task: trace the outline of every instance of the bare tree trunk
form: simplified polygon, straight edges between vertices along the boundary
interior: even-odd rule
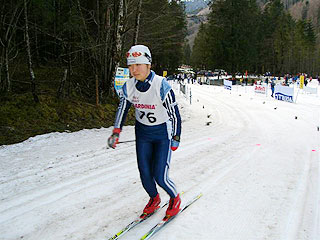
[[[38,44],[38,35],[36,27],[34,31],[35,36],[35,40],[36,56],[36,66],[39,66],[40,64],[40,56]]]
[[[104,73],[104,33],[105,35],[104,30],[102,22],[103,22],[103,15],[104,17],[103,11],[105,8],[105,1],[103,0],[96,0],[97,10],[96,18],[98,33],[98,38],[97,45],[99,46],[99,50],[97,55],[98,59],[97,60],[99,64],[98,65],[96,72],[96,83],[96,105],[100,104],[99,103],[99,92],[99,86],[103,85]],[[100,82],[99,84],[99,80],[100,78]]]
[[[12,89],[9,68],[10,56],[9,56],[11,41],[14,36],[17,29],[17,23],[19,20],[23,9],[20,4],[17,4],[12,12],[6,12],[5,5],[2,5],[2,7],[0,15],[0,21],[1,19],[0,25],[1,23],[0,28],[4,34],[0,34],[0,42],[4,52],[3,53],[3,59],[4,63],[0,63],[4,65],[4,67],[5,79],[2,81],[4,85],[2,87],[4,91],[10,92]],[[6,22],[6,17],[7,15],[11,16],[9,22]]]
[[[84,28],[85,32],[85,34],[89,42],[90,43],[91,43],[90,38],[91,40],[89,33],[87,25],[84,17],[82,13],[81,8],[80,2],[81,1],[77,0],[77,7],[81,18],[82,24]]]
[[[53,0],[54,16],[54,21],[53,26],[54,36],[57,36],[57,27],[58,19],[57,14],[58,16],[58,12],[57,8],[58,8],[56,0]],[[54,40],[55,44],[54,45],[54,54],[58,55],[57,54],[57,42],[58,41]],[[61,61],[60,59],[59,61]]]
[[[67,73],[68,84],[67,95],[70,96],[71,92],[71,82],[72,66],[71,61],[72,61],[71,57],[72,47],[71,43],[72,41],[72,37],[73,37],[71,29],[68,30],[68,35],[69,37],[67,45],[68,59],[68,75]],[[69,14],[71,17],[72,13],[72,0],[69,0]]]
[[[103,73],[104,77],[103,80],[102,88],[104,91],[106,90],[108,96],[109,87],[108,83],[109,69],[109,55],[110,49],[109,45],[110,33],[110,8],[111,7],[107,6],[107,7],[105,15],[104,35],[105,33],[104,42],[104,60],[103,64],[104,66]]]
[[[29,34],[28,23],[27,4],[27,0],[24,0],[24,6],[25,24],[25,34],[27,49],[28,61],[28,65],[30,74],[31,82],[31,89],[34,100],[37,103],[39,103],[39,99],[36,93],[36,87],[35,76],[32,67],[32,63],[31,52]]]
[[[67,73],[68,84],[67,95],[70,96],[71,92],[71,74],[72,70],[71,57],[71,47],[69,42],[67,47],[68,51],[67,49],[68,53],[68,75]]]
[[[60,84],[57,94],[57,98],[60,99],[62,95],[63,98],[64,96],[64,88],[68,73],[68,69],[65,69],[63,78],[62,79],[60,83]]]
[[[99,9],[103,12],[100,13],[100,23],[101,41],[103,44],[102,43],[101,60],[101,84],[100,86],[102,90],[100,93],[101,95],[104,90],[105,90],[106,77],[106,73],[107,67],[106,69],[107,57],[106,59],[107,54],[107,50],[108,46],[107,42],[108,36],[108,32],[107,28],[108,28],[107,24],[108,14],[108,9],[107,5],[103,5],[103,3],[102,2],[102,7]]]
[[[123,33],[123,9],[124,1],[122,0],[119,1],[118,17],[117,21],[116,38],[116,51],[115,56],[117,57],[115,65],[119,65],[120,58],[122,47],[122,42],[121,37]]]
[[[3,46],[2,44],[2,48],[0,52],[1,53],[0,60],[0,91],[3,91],[4,89],[4,81],[2,75],[4,63],[4,51]],[[1,41],[0,43],[1,45]]]
[[[4,56],[5,66],[4,70],[5,74],[5,79],[4,90],[8,92],[12,91],[11,90],[11,83],[9,69],[9,61],[8,50],[7,46],[4,50],[5,52]]]
[[[112,35],[111,22],[112,11],[111,7],[108,7],[108,11],[107,28],[106,50],[105,57],[106,55],[106,69],[107,67],[106,74],[106,85],[107,97],[110,93],[112,80],[113,74],[114,53],[114,35]]]
[[[89,47],[91,47],[95,48],[96,47],[96,43],[93,38],[92,36],[91,38],[88,28],[88,24],[87,26],[86,20],[83,14],[82,13],[80,2],[80,0],[77,0],[77,6],[79,14],[81,18],[82,23],[84,30],[85,36],[88,42],[89,43],[85,45],[89,45]],[[89,53],[92,57],[92,58],[90,57],[91,62],[94,69],[95,74],[96,73],[98,72],[97,67],[98,64],[97,63],[98,58],[97,51],[94,49]]]
[[[97,5],[96,14],[97,27],[98,31],[98,44],[100,43],[101,37],[101,32],[100,25],[101,27],[100,20],[100,0],[96,0],[96,7]]]
[[[98,74],[95,75],[95,81],[96,79],[95,83],[96,87],[96,106],[99,106],[99,85]]]
[[[2,76],[3,69],[4,65],[4,46],[3,41],[0,35],[0,51],[1,55],[0,62],[0,91],[3,91],[5,88],[5,82]],[[4,18],[5,6],[4,3],[1,9],[0,16],[0,27],[1,29],[4,22]]]
[[[136,45],[138,41],[139,32],[140,20],[141,12],[142,0],[139,0],[138,3],[136,17],[135,27],[134,32],[133,41],[133,45]]]
[[[114,67],[112,73],[112,79],[114,79],[115,78],[116,70],[119,66],[120,64],[122,45],[122,41],[121,37],[123,33],[123,14],[124,0],[120,0],[119,2],[118,13],[117,23],[116,34],[115,33],[116,39],[115,43],[116,47],[114,55]]]

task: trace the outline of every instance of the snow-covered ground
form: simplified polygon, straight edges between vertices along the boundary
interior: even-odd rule
[[[320,124],[320,96],[308,94],[299,94],[296,104],[278,101],[270,97],[254,93],[251,87],[237,87],[231,92],[217,86],[207,86],[191,85],[192,95],[192,105],[183,97],[177,93],[183,121],[182,140],[179,149],[173,153],[170,175],[180,190],[186,192],[181,198],[186,201],[202,191],[203,196],[164,229],[155,235],[153,239],[164,240],[214,239],[224,240],[320,240],[320,133],[317,128]],[[113,128],[103,128],[69,133],[53,133],[34,137],[22,143],[0,147],[0,239],[49,240],[102,240],[110,237],[140,214],[149,198],[141,186],[137,167],[134,142],[121,143],[115,150],[106,148],[107,139]],[[163,208],[159,213],[125,235],[122,239],[138,239],[165,214]],[[131,125],[123,128],[120,141],[134,140],[134,130]],[[169,198],[160,188],[159,189],[163,202]]]

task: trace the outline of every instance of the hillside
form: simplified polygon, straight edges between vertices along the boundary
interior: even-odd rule
[[[282,0],[284,6],[290,13],[295,19],[311,19],[316,26],[317,22],[319,25],[319,15],[320,1],[318,0]],[[257,0],[257,3],[262,7],[266,4],[267,0]]]
[[[188,27],[188,34],[187,38],[189,43],[192,49],[194,42],[196,36],[201,22],[206,22],[209,11],[210,11],[208,5],[204,5],[203,2],[209,3],[209,1],[203,0],[192,0],[188,1],[184,1],[186,8]],[[320,0],[282,0],[285,7],[293,17],[295,19],[311,19],[315,26],[320,26]],[[263,8],[267,1],[265,0],[257,0],[258,5]],[[200,9],[198,8],[204,6]]]
[[[318,0],[309,0],[305,1],[302,1],[290,6],[289,7],[288,9],[291,15],[296,19],[301,19],[305,18],[307,19],[311,19],[314,25],[319,25],[320,18],[319,14],[320,10],[320,1]]]
[[[181,1],[185,6],[185,12],[188,14],[194,14],[198,12],[204,8],[206,8],[210,0],[183,0]]]
[[[194,41],[199,29],[201,22],[206,22],[207,20],[207,16],[209,13],[209,7],[207,6],[201,10],[196,14],[189,14],[187,15],[188,29],[188,34],[187,38],[189,43],[191,47],[192,48]]]

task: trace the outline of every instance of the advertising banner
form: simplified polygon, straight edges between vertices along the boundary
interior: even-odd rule
[[[304,87],[303,91],[307,93],[313,94],[317,95],[317,88],[305,87]]]
[[[232,90],[232,81],[226,80],[224,80],[224,88],[228,90]]]
[[[116,74],[114,82],[114,87],[119,97],[121,96],[121,91],[120,91],[125,82],[129,79],[129,70],[128,68],[124,68],[118,67],[116,71]]]
[[[256,92],[254,93],[265,94],[266,95],[267,88],[265,84],[261,85],[256,85],[254,91]]]
[[[290,87],[287,86],[277,85],[275,87],[275,98],[278,100],[289,102],[294,102],[293,99],[294,93],[294,89]]]

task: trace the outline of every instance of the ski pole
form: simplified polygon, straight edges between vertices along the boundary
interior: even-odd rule
[[[133,139],[135,140],[130,140],[120,141],[118,142],[119,144],[122,143],[135,142],[137,140]]]

